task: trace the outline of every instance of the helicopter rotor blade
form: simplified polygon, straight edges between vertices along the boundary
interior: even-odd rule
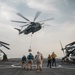
[[[51,26],[49,25],[42,25],[43,29],[45,26]]]
[[[27,23],[29,22],[19,21],[11,20],[12,22],[23,23]]]
[[[3,46],[8,49],[10,50],[11,49],[6,46],[2,44],[2,46]]]
[[[35,16],[33,21],[35,21],[37,19],[41,12],[38,11]]]
[[[43,23],[45,22],[41,23],[39,24],[41,25],[45,24]]]
[[[0,45],[1,44],[9,45],[10,44],[0,41]]]
[[[55,18],[49,18],[51,19],[41,20],[43,21],[39,21],[37,22],[42,22],[50,20],[53,20]]]
[[[19,13],[16,14],[18,15],[26,20],[30,22],[30,20],[29,20],[21,14]]]
[[[30,25],[28,24],[24,25],[20,26],[20,27],[24,27]]]
[[[43,25],[44,23],[41,25],[44,26],[52,26],[50,25]]]
[[[59,41],[61,46],[61,49],[64,53],[64,49],[62,45],[61,41]]]
[[[49,25],[44,25],[47,26],[51,26]]]
[[[44,25],[45,22],[41,23],[40,23],[43,27],[43,25],[46,26],[52,26],[50,25]]]

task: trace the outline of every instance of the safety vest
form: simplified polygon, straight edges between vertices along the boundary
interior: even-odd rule
[[[28,60],[33,60],[33,55],[31,54],[28,55]]]
[[[26,61],[26,57],[24,55],[22,58],[22,61]]]

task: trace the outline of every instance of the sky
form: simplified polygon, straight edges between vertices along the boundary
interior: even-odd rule
[[[1,49],[7,54],[8,58],[20,58],[24,55],[26,55],[27,56],[29,52],[28,51],[31,45],[31,47],[33,55],[36,55],[37,51],[41,52],[45,58],[50,54],[53,52],[55,52],[56,53],[58,58],[62,58],[64,55],[61,49],[61,47],[59,41],[61,41],[63,46],[63,47],[67,44],[71,43],[71,42],[75,41],[75,0],[0,0],[0,41],[2,41],[10,44],[10,50],[5,49],[7,48],[1,47],[0,48]],[[50,18],[54,18],[54,20],[52,20],[46,21],[44,25],[51,25],[49,26],[45,26],[40,30],[33,34],[33,35],[31,39],[31,33],[27,35],[22,34],[20,35],[17,33],[19,32],[14,29],[15,27],[19,28],[21,25],[25,25],[23,24],[11,22],[11,20],[25,21],[27,20],[25,20],[16,14],[16,13],[20,13],[24,16],[27,17],[30,21],[34,21],[33,20],[37,11],[40,11],[41,13],[37,19],[36,18],[36,22],[42,20]]]

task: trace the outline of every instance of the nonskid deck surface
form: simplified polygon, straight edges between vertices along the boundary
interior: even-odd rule
[[[65,75],[63,74],[68,75],[72,75],[73,74],[74,75],[75,73],[75,63],[73,62],[74,63],[70,62],[63,62],[59,60],[57,60],[57,63],[56,68],[54,65],[52,68],[48,68],[46,67],[47,65],[47,61],[44,61],[43,66],[43,67],[42,71],[38,71],[36,68],[36,63],[33,64],[33,70],[29,71],[24,69],[23,70],[21,66],[21,62],[22,61],[18,60],[14,59],[16,60],[13,60],[9,61],[11,60],[4,62],[0,62],[0,75],[36,75],[34,74],[39,75],[37,74],[42,75],[40,74],[45,75]]]

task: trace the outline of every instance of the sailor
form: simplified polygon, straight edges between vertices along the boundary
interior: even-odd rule
[[[38,70],[42,71],[42,67],[43,61],[43,55],[39,52],[38,51],[35,57],[37,62],[37,70]]]
[[[27,60],[25,55],[23,55],[22,60],[22,68],[24,69],[28,68],[26,66],[26,62]]]
[[[47,64],[48,65],[46,66],[51,68],[51,62],[52,58],[50,54],[49,53],[47,60],[48,60]]]
[[[28,63],[28,70],[32,70],[32,68],[34,57],[32,54],[33,53],[29,53],[28,57],[27,55]]]
[[[52,58],[52,66],[54,66],[54,63],[56,67],[56,58],[57,56],[53,51],[51,56]]]

